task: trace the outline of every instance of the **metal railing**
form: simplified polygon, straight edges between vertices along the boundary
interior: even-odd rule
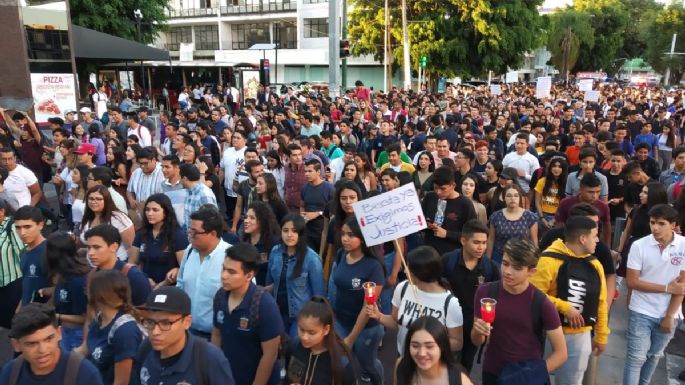
[[[189,9],[184,9],[176,10],[174,9],[165,11],[167,18],[177,18],[200,17],[207,17],[216,15],[218,11],[218,8],[191,8]]]
[[[274,2],[266,0],[260,0],[257,4],[257,2],[251,4],[235,5],[223,6],[219,8],[222,15],[246,14],[272,12],[284,12],[297,10],[296,1],[284,1]]]

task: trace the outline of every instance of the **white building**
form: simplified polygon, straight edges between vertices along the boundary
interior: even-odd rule
[[[258,65],[261,58],[269,59],[271,83],[286,83],[304,81],[328,81],[328,1],[324,0],[171,0],[168,15],[168,31],[160,34],[155,45],[170,51],[174,67],[186,68],[186,72],[195,71],[205,71],[226,74],[218,68],[227,68],[242,64]],[[363,79],[368,86],[381,87],[383,80],[383,68],[370,57],[348,57],[347,85],[351,87],[357,79]],[[254,51],[247,48],[260,43],[278,44],[279,50]],[[185,60],[179,60],[181,48],[192,49],[192,60],[184,54]]]

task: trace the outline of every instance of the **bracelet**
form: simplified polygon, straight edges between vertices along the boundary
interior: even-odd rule
[[[664,293],[668,293],[668,284],[666,284],[664,289]]]

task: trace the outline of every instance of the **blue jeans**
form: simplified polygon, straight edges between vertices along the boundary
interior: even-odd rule
[[[375,326],[365,328],[358,337],[353,346],[353,351],[363,372],[369,375],[372,384],[377,385],[383,385],[383,367],[378,357],[378,346],[384,335],[384,330],[382,325],[379,324]],[[336,330],[341,338],[345,338],[352,331],[346,328],[336,321],[335,326]]]
[[[384,256],[384,262],[386,270],[385,279],[386,277],[386,283],[383,287],[380,295],[380,299],[379,306],[381,311],[385,314],[391,314],[391,302],[394,290],[394,287],[390,287],[390,286],[387,282],[387,278],[390,276],[392,269],[396,256],[396,252],[394,251],[389,253]]]
[[[60,346],[63,351],[71,351],[81,345],[83,341],[83,327],[70,327],[62,326],[61,330],[62,334],[62,338],[60,342]]]
[[[592,352],[592,341],[590,331],[576,334],[565,334],[564,337],[567,345],[568,357],[565,363],[554,372],[556,385],[581,385],[584,373],[587,368],[589,356]]]
[[[660,359],[663,355],[664,350],[674,335],[676,327],[673,328],[670,333],[663,333],[660,329],[660,325],[661,319],[652,317],[630,310],[626,334],[627,344],[623,383],[625,385],[648,385]]]

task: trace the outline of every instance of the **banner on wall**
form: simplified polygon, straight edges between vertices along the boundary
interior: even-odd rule
[[[47,123],[47,120],[52,117],[59,117],[63,118],[65,111],[71,110],[73,111],[77,110],[76,99],[76,87],[74,75],[70,74],[37,73],[31,75],[31,83],[35,114],[35,119],[36,123]]]

